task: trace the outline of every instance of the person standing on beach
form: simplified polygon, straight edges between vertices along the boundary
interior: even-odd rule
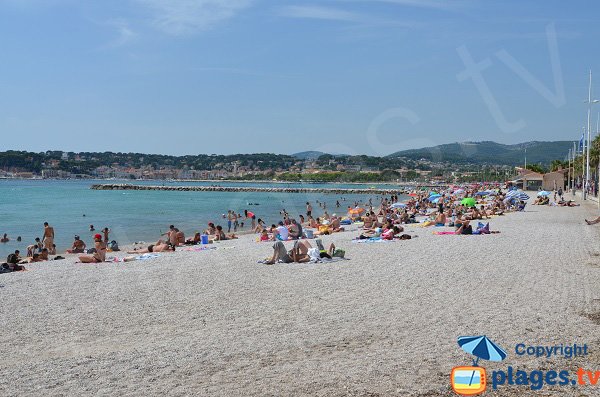
[[[232,210],[228,210],[227,217],[228,233],[232,232],[231,231],[232,223],[233,223],[233,219],[234,215]]]
[[[103,234],[104,242],[106,245],[109,241],[109,235],[110,229],[107,227],[106,227],[102,230]]]
[[[310,203],[308,202],[306,202],[306,211],[307,217],[310,217],[312,214],[312,207]]]
[[[246,210],[245,209],[245,213],[246,219],[250,218],[251,220],[251,230],[254,230],[256,227],[256,217],[254,213],[250,211]]]
[[[238,231],[237,230],[239,225],[239,220],[238,222],[239,215],[234,211],[232,211],[232,217],[233,223],[234,233]]]
[[[44,248],[51,250],[53,246],[54,242],[54,239],[55,235],[53,227],[49,226],[48,222],[44,222],[44,229],[43,240]]]

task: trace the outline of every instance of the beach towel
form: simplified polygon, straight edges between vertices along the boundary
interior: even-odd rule
[[[137,260],[147,260],[157,258],[161,256],[160,254],[152,253],[146,253],[134,258]]]
[[[195,247],[190,247],[184,248],[180,251],[184,251],[197,252],[211,250],[217,249],[217,247],[213,246],[209,247],[203,246],[199,247],[197,246]]]
[[[457,234],[453,231],[434,231],[433,234],[436,235],[455,235]]]
[[[390,242],[394,240],[385,240],[380,237],[371,237],[373,238],[364,239],[352,240],[352,242],[357,243],[375,243]]]

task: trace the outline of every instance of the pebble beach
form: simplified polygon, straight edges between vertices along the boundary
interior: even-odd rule
[[[359,244],[351,241],[360,233],[355,228],[322,238],[326,247],[331,241],[346,251],[347,260],[332,263],[264,265],[256,262],[272,254],[271,243],[257,243],[254,235],[243,235],[237,240],[215,243],[216,250],[167,252],[154,259],[122,263],[79,264],[75,258],[27,265],[29,271],[0,275],[0,328],[5,338],[0,346],[0,395],[5,396],[375,396],[452,396],[448,375],[454,366],[471,364],[471,357],[458,348],[457,336],[485,334],[508,350],[510,365],[526,369],[596,367],[600,361],[600,226],[587,226],[582,219],[597,217],[596,203],[585,203],[578,208],[527,206],[526,211],[491,218],[491,228],[502,233],[476,236],[433,235],[433,229],[410,224],[405,231],[418,238],[386,243]],[[587,357],[568,360],[558,356],[549,359],[514,355],[515,344],[548,345],[583,342],[592,347]],[[599,395],[598,387],[570,388],[545,386],[539,395],[558,396]],[[523,395],[529,390],[508,386],[485,395]],[[486,369],[505,368],[509,363],[487,362]]]

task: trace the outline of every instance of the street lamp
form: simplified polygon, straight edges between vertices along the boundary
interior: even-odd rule
[[[591,133],[591,113],[592,105],[600,101],[596,99],[592,100],[592,72],[590,69],[589,75],[589,79],[588,100],[584,102],[588,104],[587,125],[587,138],[586,161],[586,167],[585,174],[584,187],[582,195],[584,200],[587,199],[587,191],[589,186],[590,168],[590,155]]]

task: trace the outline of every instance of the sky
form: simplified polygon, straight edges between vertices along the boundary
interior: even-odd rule
[[[350,154],[386,155],[396,151],[454,142],[491,140],[505,144],[537,140],[578,140],[586,124],[589,70],[597,73],[593,86],[600,97],[600,54],[598,50],[600,3],[591,1],[415,0],[0,0],[0,150],[110,151],[173,154],[294,153],[309,150]],[[592,127],[595,132],[600,104],[592,109]]]

